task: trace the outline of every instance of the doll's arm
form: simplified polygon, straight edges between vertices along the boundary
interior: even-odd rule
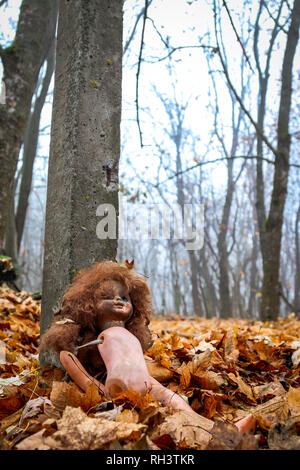
[[[75,353],[77,344],[79,338],[80,330],[80,325],[73,323],[62,323],[64,324],[53,323],[47,331],[43,334],[40,345],[40,359],[41,365],[49,365],[61,368],[63,368],[59,358],[59,353],[63,350],[69,351]]]

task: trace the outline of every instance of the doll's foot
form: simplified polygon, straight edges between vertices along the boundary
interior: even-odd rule
[[[233,424],[237,427],[240,434],[244,434],[248,432],[253,431],[254,433],[256,426],[256,420],[253,415],[249,415]]]
[[[60,351],[60,360],[63,366],[68,374],[80,388],[85,392],[91,384],[95,384],[101,394],[104,394],[104,387],[101,383],[91,376],[89,375],[75,355],[68,351]]]

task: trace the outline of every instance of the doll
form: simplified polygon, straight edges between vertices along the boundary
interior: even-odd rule
[[[130,388],[143,394],[147,392],[156,400],[169,407],[195,413],[185,400],[161,384],[149,374],[143,353],[153,344],[148,326],[152,314],[150,292],[145,279],[133,271],[130,266],[109,261],[96,264],[79,272],[63,297],[60,321],[54,323],[43,335],[40,347],[40,357],[48,364],[63,368],[81,389],[85,391],[93,383],[97,386],[98,390],[108,398],[112,398],[120,392]],[[238,431],[245,432],[254,427],[256,421],[250,416],[237,423]]]
[[[107,260],[100,263],[96,263],[90,267],[82,270],[77,274],[63,296],[61,309],[58,313],[60,317],[59,321],[54,322],[42,337],[40,347],[40,360],[45,364],[63,368],[59,357],[60,351],[65,350],[74,353],[91,376],[100,376],[105,374],[105,365],[99,353],[97,348],[94,344],[81,348],[80,347],[96,339],[103,330],[113,326],[124,327],[134,335],[140,343],[143,353],[152,345],[152,339],[148,326],[152,312],[150,290],[144,277],[138,274],[131,268],[131,264],[119,263]]]

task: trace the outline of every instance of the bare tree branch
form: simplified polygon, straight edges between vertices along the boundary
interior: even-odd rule
[[[280,282],[279,287],[279,294],[286,304],[291,310],[291,311],[296,313],[300,312],[300,309],[299,309],[295,306],[290,303],[287,298],[283,292],[282,286]]]
[[[239,103],[244,112],[247,116],[261,138],[269,148],[275,156],[277,154],[276,150],[269,141],[263,133],[249,112],[244,105],[241,98],[238,94],[229,76],[228,70],[225,63],[220,49],[217,31],[216,20],[216,6],[214,1],[215,24],[215,34],[217,43],[217,47],[218,53],[225,76],[230,87],[236,99]]]
[[[145,62],[150,63],[157,63],[162,61],[170,57],[175,51],[184,49],[195,48],[211,49],[213,53],[214,52],[218,52],[217,48],[215,46],[203,45],[193,45],[189,46],[184,46],[172,47],[169,53],[160,59],[148,61],[146,59]]]
[[[256,155],[243,155],[241,156],[222,157],[217,159],[201,162],[199,162],[192,166],[181,171],[182,172],[177,172],[172,175],[166,179],[159,183],[157,183],[157,186],[163,184],[172,179],[176,177],[180,174],[182,174],[192,170],[198,167],[223,161],[239,159],[244,159],[244,160],[248,159],[252,160],[254,159],[259,160],[257,159],[262,160],[270,164],[274,165],[275,163],[274,161],[263,157],[259,157]],[[300,168],[300,164],[290,164],[291,167]]]
[[[142,135],[139,116],[139,78],[142,59],[142,55],[144,43],[145,26],[147,17],[147,12],[149,1],[150,0],[145,0],[144,12],[143,17],[143,25],[142,29],[141,40],[139,56],[137,69],[136,80],[136,114],[137,122],[140,138],[140,144],[142,148],[143,146]]]
[[[169,45],[166,40],[165,40],[160,32],[156,26],[153,19],[149,17],[147,19],[152,23],[153,27],[158,35],[165,46],[167,49],[169,46]]]
[[[276,26],[286,34],[288,34],[288,33],[284,28],[283,26],[279,24],[278,19],[274,18],[268,7],[267,3],[263,0],[262,2],[271,19],[275,22]],[[289,19],[287,19],[285,23],[287,23]]]
[[[243,53],[244,56],[249,65],[249,66],[253,73],[254,72],[249,59],[246,52],[243,44],[242,43],[235,26],[231,15],[225,0],[223,0],[223,5],[225,8],[231,24],[237,39],[242,49]]]
[[[139,14],[137,15],[136,20],[130,35],[125,44],[123,51],[123,55],[125,55],[134,36],[139,22],[142,16],[144,15],[145,11],[145,5],[141,10]],[[150,6],[153,0],[148,0],[148,7]]]

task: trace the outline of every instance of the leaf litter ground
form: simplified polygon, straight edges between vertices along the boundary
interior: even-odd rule
[[[276,322],[262,322],[257,320],[184,318],[174,315],[166,317],[154,317],[150,325],[155,344],[144,355],[150,374],[167,387],[187,400],[197,415],[162,407],[147,394],[143,396],[132,391],[123,392],[111,402],[98,394],[98,390],[92,385],[85,394],[71,381],[63,381],[64,371],[51,367],[40,368],[38,359],[40,302],[24,291],[17,293],[3,286],[0,290],[0,449],[80,449],[84,450],[101,449],[197,449],[248,449],[300,449],[300,319],[291,313],[286,319],[279,318]],[[238,433],[234,423],[250,414],[256,418],[256,431],[243,435]]]

